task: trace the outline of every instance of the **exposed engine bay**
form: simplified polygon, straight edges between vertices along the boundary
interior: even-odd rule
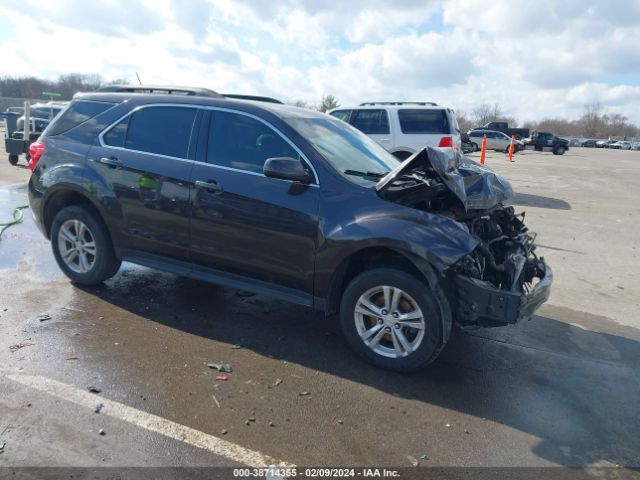
[[[512,206],[506,206],[515,194],[508,181],[491,170],[458,154],[452,156],[431,148],[426,148],[409,159],[379,182],[377,188],[380,196],[388,200],[432,213],[447,216],[467,226],[469,233],[477,242],[476,248],[461,258],[448,269],[447,275],[453,288],[451,293],[452,307],[458,324],[463,327],[505,325],[529,317],[549,297],[552,274],[544,260],[535,254],[535,234],[529,232],[524,223],[525,213],[517,214]]]

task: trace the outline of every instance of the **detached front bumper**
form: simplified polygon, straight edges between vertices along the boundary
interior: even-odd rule
[[[487,326],[498,325],[514,324],[521,320],[529,319],[538,308],[549,299],[553,275],[551,268],[544,262],[544,273],[529,293],[520,293],[497,289],[488,282],[456,274],[455,281],[458,302],[456,310],[458,321],[463,324],[478,324]]]

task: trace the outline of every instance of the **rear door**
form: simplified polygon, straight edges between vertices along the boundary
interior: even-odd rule
[[[103,200],[112,217],[119,218],[119,224],[112,230],[116,244],[126,245],[125,255],[151,254],[186,262],[190,261],[189,220],[190,199],[189,192],[189,178],[193,162],[191,142],[199,110],[190,106],[146,106],[132,112],[100,135],[100,144],[91,148],[88,165],[98,173],[91,178],[100,178],[107,184],[93,186],[97,191],[105,187],[108,194]]]
[[[193,250],[194,273],[206,276],[222,276],[227,284],[258,290],[268,290],[272,294],[300,303],[312,304],[314,264],[318,235],[319,188],[316,181],[310,186],[290,181],[265,177],[262,172],[265,160],[274,157],[287,157],[302,158],[301,153],[281,134],[268,124],[256,117],[242,112],[213,110],[206,113],[205,122],[210,124],[205,140],[207,155],[198,158],[190,177],[194,188],[191,226]]]
[[[349,123],[353,126],[367,135],[386,149],[390,149],[395,144],[390,126],[388,112],[384,109],[354,109],[350,116]]]

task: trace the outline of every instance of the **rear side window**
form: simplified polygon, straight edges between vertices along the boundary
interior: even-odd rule
[[[406,134],[450,134],[450,127],[445,110],[433,109],[399,109],[398,115],[402,132]]]
[[[179,158],[187,158],[190,139],[196,112],[195,108],[173,107],[148,107],[135,112],[130,116],[124,119],[107,132],[104,137],[105,143],[110,146],[123,147],[127,149]]]
[[[47,133],[49,135],[57,135],[67,131],[87,121],[114,106],[115,104],[111,103],[88,101],[73,101],[67,109],[63,111],[56,121],[52,123],[51,127]]]
[[[366,134],[389,134],[389,125],[388,116],[386,110],[378,109],[367,109],[365,110],[354,110],[351,116],[350,123],[356,128]]]
[[[469,133],[470,138],[471,137],[482,137],[484,134],[484,132],[477,131],[473,131]]]
[[[253,118],[239,114],[224,112],[215,112],[212,116],[208,145],[208,156],[207,161],[211,164],[259,173],[263,173],[263,167],[267,158],[284,157],[300,158],[296,150],[277,133],[268,126]]]
[[[343,121],[348,122],[351,112],[351,110],[337,110],[332,112],[329,114]]]

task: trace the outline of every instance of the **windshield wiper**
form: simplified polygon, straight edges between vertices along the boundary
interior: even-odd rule
[[[374,179],[379,179],[387,175],[385,174],[387,173],[373,172],[369,172],[371,171],[364,172],[355,170],[351,170],[349,169],[344,171],[344,173],[348,175],[359,176],[364,178],[368,177]]]

